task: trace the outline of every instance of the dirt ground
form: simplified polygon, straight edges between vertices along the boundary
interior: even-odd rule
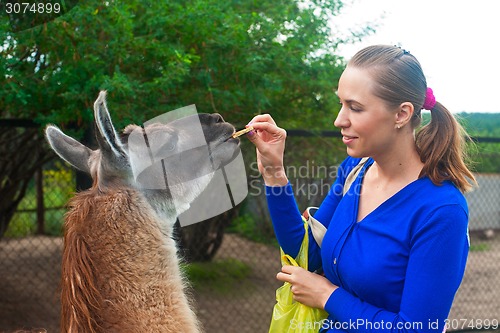
[[[30,237],[24,239],[0,241],[0,269],[1,274],[0,291],[0,333],[22,329],[43,328],[50,332],[59,332],[59,313],[60,307],[58,301],[62,239],[49,237]],[[233,235],[226,235],[222,246],[217,255],[217,259],[235,258],[243,262],[252,269],[249,275],[242,283],[231,285],[222,293],[205,288],[201,291],[192,291],[198,315],[206,333],[219,332],[266,332],[275,300],[275,290],[281,285],[274,277],[280,267],[279,252],[275,248],[251,242]]]
[[[471,236],[471,247],[476,250],[470,251],[465,275],[459,290],[455,298],[449,318],[456,323],[467,324],[479,326],[481,320],[495,320],[500,321],[500,236],[497,230],[497,234],[493,239],[485,240],[476,235]]]
[[[16,329],[43,328],[50,332],[58,332],[58,319],[59,315],[58,292],[62,243],[60,238],[40,237],[32,237],[19,240],[0,240],[0,247],[0,332],[11,332]],[[273,305],[275,289],[281,285],[274,277],[279,268],[279,253],[275,248],[251,242],[233,235],[226,235],[223,245],[218,254],[218,258],[235,258],[247,264],[251,269],[249,276],[239,284],[228,286],[228,290],[223,293],[207,290],[194,292],[197,311],[206,333],[242,333],[246,332],[253,333],[267,332]],[[500,237],[498,234],[494,239],[488,240],[473,238],[472,243],[477,249],[470,253],[467,270],[461,287],[457,295],[449,318],[455,329],[463,330],[485,324],[485,320],[500,320]]]

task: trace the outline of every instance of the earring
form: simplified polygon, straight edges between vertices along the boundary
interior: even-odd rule
[[[400,129],[401,127],[402,126],[398,124],[396,127],[398,128],[396,129]]]

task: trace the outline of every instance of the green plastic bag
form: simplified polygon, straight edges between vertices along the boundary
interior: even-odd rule
[[[284,285],[277,289],[276,294],[276,303],[274,307],[269,333],[317,333],[321,329],[322,325],[328,314],[324,310],[309,307],[299,302],[293,300],[293,295],[291,291],[291,284],[285,281]],[[308,232],[308,226],[304,219],[305,235],[299,252],[295,260],[280,249],[281,253],[281,261],[282,265],[292,265],[301,267],[307,270],[308,266],[308,245],[309,241]]]

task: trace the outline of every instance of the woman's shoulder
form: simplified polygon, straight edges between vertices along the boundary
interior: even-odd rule
[[[463,195],[453,183],[446,181],[441,184],[434,184],[428,177],[424,177],[417,180],[420,185],[413,193],[414,195],[411,199],[411,208],[407,207],[406,214],[412,216],[410,226],[411,230],[410,234],[417,238],[425,234],[433,234],[440,233],[450,236],[454,233],[458,237],[467,233],[469,215],[467,203]]]
[[[424,177],[420,180],[423,185],[419,188],[418,193],[420,204],[430,211],[433,208],[437,208],[445,206],[455,206],[457,210],[464,210],[468,216],[468,209],[466,199],[460,190],[450,181],[445,181],[440,184],[434,184],[428,177]]]

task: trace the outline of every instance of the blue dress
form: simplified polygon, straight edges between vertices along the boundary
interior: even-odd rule
[[[336,180],[314,217],[328,228],[320,249],[310,234],[309,261],[309,270],[313,271],[322,267],[326,278],[339,287],[330,296],[325,307],[330,317],[321,324],[321,332],[442,332],[456,292],[463,278],[469,248],[468,227],[468,210],[464,195],[448,180],[439,186],[433,184],[428,177],[423,177],[409,184],[384,202],[361,221],[357,222],[359,195],[365,171],[374,163],[369,159],[347,193],[342,197],[342,187],[349,172],[360,160],[349,156],[339,167]],[[286,254],[297,256],[304,233],[301,216],[294,197],[292,188],[290,184],[283,187],[265,187],[270,214],[278,241]]]

